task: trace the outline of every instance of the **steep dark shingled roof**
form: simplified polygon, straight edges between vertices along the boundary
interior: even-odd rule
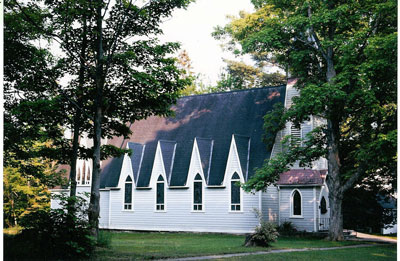
[[[106,166],[103,167],[102,170],[101,174],[106,173],[106,175],[101,175],[100,183],[100,187],[102,188],[109,187],[117,187],[118,185],[119,178],[122,167],[123,160],[124,156],[119,157],[111,159]]]
[[[318,185],[322,185],[324,181],[325,173],[326,175],[326,170],[321,170],[301,169],[293,169],[284,173],[280,174],[280,178],[278,182],[276,183],[279,185],[310,185],[314,184]]]
[[[175,151],[176,142],[174,141],[169,141],[161,140],[159,141],[162,154],[165,171],[167,179],[168,180],[170,180],[171,172],[172,172],[173,162]]]
[[[196,139],[199,151],[201,163],[205,179],[208,180],[210,169],[211,160],[213,145],[213,140],[209,139],[196,137]]]
[[[242,170],[243,175],[245,179],[246,180],[247,180],[248,174],[249,156],[250,148],[249,149],[250,143],[250,138],[245,136],[235,134],[234,136],[238,153],[240,163]]]
[[[130,157],[131,161],[134,178],[135,182],[137,180],[139,171],[141,166],[141,162],[143,154],[144,145],[138,143],[128,142],[128,148],[132,150],[132,153]]]
[[[184,97],[178,100],[177,104],[172,107],[175,112],[175,117],[164,118],[152,116],[145,120],[138,121],[131,125],[132,134],[128,141],[146,145],[143,156],[142,166],[136,183],[138,187],[148,187],[158,140],[173,140],[177,143],[170,182],[170,186],[184,186],[187,178],[192,148],[195,137],[200,137],[214,140],[211,159],[210,172],[207,182],[210,185],[222,185],[232,136],[234,134],[250,137],[250,154],[248,172],[248,179],[254,174],[254,168],[261,166],[265,158],[269,158],[271,151],[267,151],[261,139],[263,132],[263,116],[272,109],[275,103],[284,103],[285,86],[279,86],[220,93],[216,93]],[[110,172],[104,168],[102,174],[108,182],[103,182],[102,186],[110,187],[118,182],[120,173]]]

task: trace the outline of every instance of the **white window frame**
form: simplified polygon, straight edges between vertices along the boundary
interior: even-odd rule
[[[192,212],[204,212],[204,203],[203,205],[204,199],[204,190],[203,179],[199,173],[197,173],[194,178],[193,183],[192,200]],[[201,188],[202,192],[201,197],[201,203],[194,203],[194,193],[195,183],[201,183]],[[196,180],[197,175],[199,175],[201,179],[202,180]],[[199,211],[199,207],[200,205],[201,209]]]
[[[159,175],[158,176],[156,181],[155,192],[155,211],[158,212],[166,212],[166,192],[165,179],[161,174]],[[163,188],[164,192],[163,194],[164,198],[163,199],[164,203],[160,203],[160,204],[157,203],[157,199],[158,185],[159,183],[163,183]],[[160,176],[161,176],[163,180],[161,181],[158,180]]]
[[[236,213],[238,213],[243,212],[243,208],[242,203],[243,202],[242,195],[243,195],[241,186],[240,188],[239,186],[239,196],[240,202],[239,204],[235,203],[232,203],[232,182],[241,182],[240,177],[240,175],[236,172],[234,172],[231,176],[229,184],[229,195],[230,201],[229,208],[229,212]],[[239,178],[232,179],[235,174],[239,176]],[[235,209],[233,210],[232,211],[232,207],[233,205]],[[236,208],[239,207],[239,210]]]
[[[123,192],[123,211],[133,211],[133,199],[134,201],[133,194],[134,189],[133,186],[133,178],[129,175],[128,175],[125,180],[123,187],[124,187]],[[131,203],[126,203],[125,200],[125,194],[126,184],[132,184],[131,199]],[[129,177],[132,179],[129,181],[127,181],[128,176]]]
[[[290,218],[303,218],[303,197],[301,191],[298,189],[293,189],[291,193],[290,200]],[[296,191],[299,193],[300,197],[300,208],[301,214],[299,215],[295,215],[294,212],[294,195]]]

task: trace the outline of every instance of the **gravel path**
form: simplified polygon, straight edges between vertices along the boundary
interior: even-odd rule
[[[280,253],[298,252],[313,251],[323,251],[327,250],[344,249],[351,248],[370,247],[379,245],[377,244],[361,244],[359,245],[355,245],[336,247],[313,248],[291,249],[282,249],[278,250],[262,251],[257,252],[239,253],[233,254],[215,255],[205,256],[191,257],[172,259],[163,259],[163,261],[181,261],[202,260],[207,260],[225,258],[236,257],[254,255]]]

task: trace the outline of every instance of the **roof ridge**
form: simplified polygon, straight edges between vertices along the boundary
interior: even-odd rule
[[[235,90],[225,91],[209,93],[198,94],[185,96],[180,97],[179,99],[182,99],[195,97],[211,95],[216,95],[233,93],[238,92],[244,92],[249,91],[247,92],[254,91],[264,89],[274,88],[286,86],[288,84],[281,84],[283,85],[269,86],[261,87],[257,88],[241,89]]]

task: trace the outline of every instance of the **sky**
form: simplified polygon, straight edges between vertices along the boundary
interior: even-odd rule
[[[202,75],[203,82],[206,84],[215,84],[225,64],[222,58],[235,59],[233,55],[228,52],[223,52],[220,42],[214,39],[211,35],[217,25],[223,26],[230,21],[225,16],[230,15],[238,16],[239,11],[243,10],[247,12],[253,12],[254,10],[250,0],[198,0],[190,5],[186,10],[182,9],[174,11],[172,17],[165,21],[162,27],[165,35],[159,38],[163,41],[173,41],[181,43],[181,50],[186,50],[191,60],[194,73]]]

